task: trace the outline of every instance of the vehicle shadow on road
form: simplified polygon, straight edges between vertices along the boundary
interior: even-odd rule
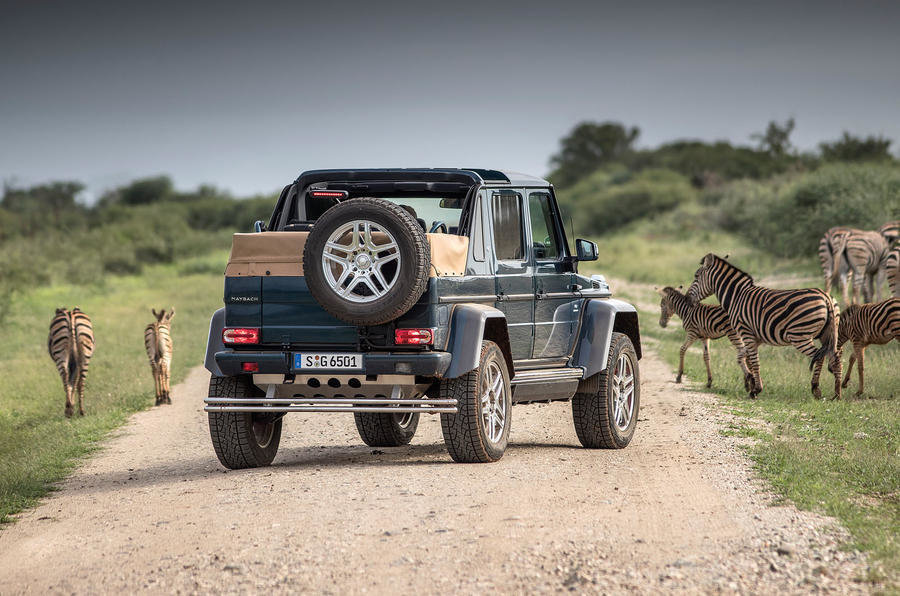
[[[91,494],[111,491],[134,490],[158,487],[169,487],[186,482],[198,481],[219,476],[224,474],[249,477],[290,469],[365,467],[378,466],[394,466],[398,467],[440,465],[455,465],[442,442],[389,448],[374,448],[362,445],[334,446],[306,446],[282,449],[275,461],[270,467],[243,470],[225,470],[213,456],[162,462],[158,464],[73,477],[58,488],[78,494]],[[531,441],[519,443],[511,443],[505,457],[511,459],[534,451],[549,452],[589,452],[577,445],[548,442],[544,443]]]

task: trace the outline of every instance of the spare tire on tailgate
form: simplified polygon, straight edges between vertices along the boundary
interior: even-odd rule
[[[430,249],[425,233],[415,219],[404,208],[385,200],[367,197],[347,200],[328,209],[315,223],[306,242],[303,257],[305,276],[311,294],[324,309],[340,320],[357,325],[374,325],[386,323],[406,313],[418,300],[426,289],[430,266]]]

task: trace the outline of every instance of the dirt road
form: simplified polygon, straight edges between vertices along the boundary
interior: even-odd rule
[[[313,591],[330,593],[536,592],[544,591],[619,592],[624,590],[706,592],[863,592],[864,557],[836,547],[841,534],[830,521],[786,506],[771,507],[772,497],[759,486],[735,440],[718,433],[727,421],[708,396],[675,386],[669,368],[650,352],[642,361],[642,407],[635,442],[623,451],[588,451],[578,447],[568,403],[514,407],[510,449],[498,464],[454,465],[445,453],[437,418],[424,418],[411,447],[374,451],[361,444],[350,415],[297,415],[286,420],[281,452],[272,468],[237,472],[222,470],[212,453],[202,406],[208,375],[200,368],[174,390],[174,404],[137,414],[122,432],[43,504],[0,532],[0,593],[201,592]]]

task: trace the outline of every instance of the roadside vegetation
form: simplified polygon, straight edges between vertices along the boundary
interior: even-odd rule
[[[178,263],[146,266],[142,275],[114,276],[92,285],[53,284],[18,295],[3,327],[3,346],[0,355],[0,485],[0,521],[9,521],[9,516],[33,504],[69,472],[82,456],[92,451],[109,432],[123,423],[131,413],[154,405],[154,386],[143,343],[143,329],[153,318],[149,309],[175,306],[177,314],[171,327],[174,341],[173,385],[202,360],[210,313],[221,305],[222,280],[221,272],[228,253],[219,251]],[[56,306],[77,304],[93,318],[96,346],[86,383],[85,417],[64,418],[64,393],[58,373],[46,350],[48,325]],[[192,396],[200,403],[202,396]]]
[[[221,305],[223,271],[232,232],[249,230],[253,220],[267,218],[275,201],[273,196],[237,199],[206,185],[191,192],[177,192],[167,176],[138,180],[105,193],[93,206],[79,201],[83,186],[75,182],[57,182],[24,188],[6,185],[0,200],[0,329],[4,335],[0,355],[0,503],[0,522],[34,503],[130,414],[153,404],[153,382],[143,343],[143,329],[153,319],[149,309],[177,307],[172,331],[175,344],[172,383],[176,383],[202,359],[210,313]],[[96,348],[86,383],[85,417],[64,418],[64,390],[46,346],[49,322],[57,307],[81,307],[93,320]]]
[[[615,295],[634,302],[641,312],[641,333],[676,370],[684,334],[677,316],[666,329],[659,328],[659,297],[653,287],[689,285],[703,255],[713,251],[753,275],[757,282],[771,287],[823,287],[815,248],[823,232],[835,224],[874,229],[889,220],[900,219],[900,164],[888,153],[889,140],[875,138],[861,139],[847,134],[832,143],[823,143],[819,154],[800,154],[790,149],[788,124],[771,123],[756,148],[695,142],[671,143],[655,150],[633,151],[634,130],[612,123],[573,129],[571,135],[619,138],[615,151],[595,152],[593,158],[563,159],[567,142],[582,149],[602,145],[564,139],[552,177],[562,183],[558,194],[564,213],[579,214],[574,220],[575,234],[595,239],[600,247],[600,260],[587,269],[610,277]],[[866,392],[856,398],[857,377],[855,369],[842,401],[816,400],[811,396],[808,360],[793,348],[762,346],[759,353],[764,390],[757,400],[748,400],[732,346],[724,339],[711,342],[713,388],[706,390],[701,343],[695,343],[686,356],[685,371],[693,390],[715,391],[723,407],[738,416],[734,427],[723,431],[752,439],[747,448],[760,473],[777,493],[799,506],[838,518],[852,534],[855,547],[868,551],[874,559],[873,577],[896,587],[900,577],[900,432],[900,345],[870,346],[866,353]],[[820,382],[824,396],[832,395],[833,377],[824,369]],[[851,350],[844,346],[844,371]]]

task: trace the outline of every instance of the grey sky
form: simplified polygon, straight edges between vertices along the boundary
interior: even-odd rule
[[[208,181],[238,194],[273,191],[305,169],[325,167],[436,166],[499,167],[543,175],[560,138],[576,121],[613,119],[641,127],[641,146],[687,137],[745,143],[771,119],[797,118],[794,142],[806,150],[846,129],[861,134],[883,134],[900,143],[900,3],[770,2],[456,2],[431,5],[426,2],[334,2],[307,9],[301,3],[25,1],[0,3],[0,179],[22,183],[65,178],[84,180],[96,192],[134,177],[169,172],[182,189]]]

